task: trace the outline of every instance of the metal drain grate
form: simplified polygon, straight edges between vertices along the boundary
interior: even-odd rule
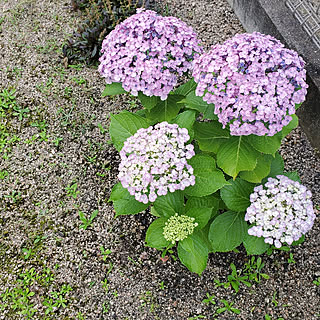
[[[320,0],[287,0],[286,5],[293,13],[296,18],[310,37],[320,50]]]

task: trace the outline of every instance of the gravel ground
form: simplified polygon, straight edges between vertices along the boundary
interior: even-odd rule
[[[240,271],[248,260],[242,247],[239,252],[211,254],[206,271],[199,277],[191,273],[176,260],[174,251],[166,262],[160,258],[159,252],[144,246],[145,232],[152,219],[148,213],[114,219],[113,207],[107,201],[116,178],[119,156],[110,144],[107,130],[109,113],[137,107],[136,100],[129,96],[108,99],[99,97],[105,85],[95,68],[81,67],[65,68],[60,49],[64,39],[70,35],[79,18],[78,13],[71,11],[66,1],[4,0],[0,5],[0,89],[15,88],[19,106],[30,109],[21,120],[12,114],[5,120],[11,137],[16,134],[20,141],[13,142],[6,159],[0,158],[0,172],[8,174],[0,183],[0,319],[26,319],[20,313],[33,308],[37,310],[31,319],[113,319],[126,320],[159,319],[164,320],[213,319],[214,310],[222,305],[223,298],[241,311],[240,316],[227,310],[216,319],[264,319],[267,313],[272,319],[314,320],[320,317],[320,287],[312,282],[320,276],[320,227],[318,218],[303,244],[292,249],[293,256],[281,251],[261,256],[265,265],[262,271],[270,276],[249,288],[242,284],[237,295],[229,288],[215,287],[214,280],[226,281],[227,275],[231,273],[229,266],[232,261]],[[225,0],[181,0],[163,1],[158,6],[193,26],[207,48],[244,30]],[[284,140],[281,150],[287,170],[297,170],[304,184],[312,190],[315,204],[320,204],[320,170],[319,157],[313,150],[303,132],[298,128]],[[88,217],[96,209],[99,213],[87,230],[80,229],[79,210]],[[46,315],[44,306],[57,301],[53,292],[65,300]],[[27,288],[36,293],[23,301],[21,291]],[[202,302],[207,293],[215,296],[215,304]],[[4,305],[9,302],[16,302],[15,308]],[[68,191],[71,185],[77,186],[74,192]],[[16,279],[25,279],[23,284]],[[65,288],[69,284],[72,290]],[[108,249],[112,252],[103,254]]]

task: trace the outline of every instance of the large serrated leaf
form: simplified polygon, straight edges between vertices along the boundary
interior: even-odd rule
[[[178,254],[179,258],[183,265],[184,265],[192,272],[196,272],[199,276],[205,269],[207,264],[208,256],[209,251],[202,238],[198,234],[194,233],[184,240],[179,242],[178,249]]]
[[[165,239],[163,235],[163,231],[165,224],[167,220],[166,218],[159,218],[152,222],[148,229],[146,233],[146,245],[153,248],[160,250],[167,247],[171,243]]]
[[[274,155],[278,150],[280,148],[282,137],[282,133],[280,132],[272,136],[263,136],[251,135],[247,136],[247,141],[258,151],[263,153],[268,154]]]
[[[254,183],[261,183],[262,179],[267,176],[270,173],[271,165],[273,158],[271,155],[261,154],[257,159],[257,164],[255,168],[251,171],[241,171],[239,174],[240,177],[245,180]]]
[[[275,158],[272,160],[271,165],[270,171],[268,175],[268,177],[274,177],[280,174],[283,174],[284,168],[284,162],[280,154],[278,152],[275,154]],[[263,179],[262,183],[264,183],[266,180],[267,179]]]
[[[203,207],[212,209],[211,210],[211,218],[215,217],[219,208],[221,199],[218,198],[212,195],[208,195],[210,196],[198,197],[189,197],[186,203],[185,210],[187,211],[191,209],[192,208],[203,208]]]
[[[220,146],[222,144],[228,139],[229,139],[230,135],[228,131],[224,129],[222,129],[222,125],[216,121],[211,122],[195,122],[194,127],[195,139],[198,141],[200,149],[203,151],[207,151],[217,153]]]
[[[195,121],[196,117],[196,112],[192,110],[188,110],[181,113],[170,122],[172,123],[176,123],[181,128],[186,128],[188,131],[190,138],[190,140],[192,140],[194,135],[193,125]]]
[[[128,138],[136,133],[139,128],[145,128],[149,127],[149,123],[147,119],[133,113],[127,111],[123,111],[120,113],[115,115],[111,115],[111,121],[109,129],[111,139],[116,149],[119,151],[122,149],[124,143]]]
[[[217,163],[220,168],[229,175],[235,179],[240,171],[251,171],[256,167],[257,161],[259,154],[248,142],[245,136],[232,136],[223,143],[220,147],[217,154]]]
[[[202,99],[202,97],[196,96],[194,91],[191,91],[184,99],[179,102],[181,104],[185,105],[187,108],[196,110],[203,114],[203,118],[206,119],[213,120],[217,120],[218,118],[214,113],[215,108],[214,104],[209,104]]]
[[[226,252],[232,250],[242,243],[247,232],[248,226],[244,219],[244,214],[231,211],[227,211],[216,218],[211,224],[208,237],[210,242],[212,246],[213,251],[218,252]]]
[[[174,94],[186,96],[191,92],[195,90],[197,86],[197,83],[192,79],[191,79],[186,83],[184,84],[179,86],[174,92]]]
[[[172,193],[170,192],[169,191],[166,195],[158,197],[153,204],[156,211],[161,217],[169,217],[175,214],[175,213],[179,213],[182,214],[184,209],[184,196],[182,191],[178,190]]]
[[[149,109],[149,110],[156,106],[160,101],[160,98],[156,96],[151,96],[151,97],[144,95],[141,91],[138,93],[138,97],[140,101],[144,108]]]
[[[120,184],[122,183],[117,183],[113,188],[110,196],[109,201],[112,201],[116,212],[116,217],[120,215],[124,215],[135,214],[145,210],[149,205],[150,204],[145,204],[137,201],[134,197],[135,196],[131,196],[127,189],[123,188],[124,187]]]
[[[111,96],[121,94],[126,92],[123,88],[121,83],[119,83],[113,82],[115,83],[107,84],[105,87],[104,91],[102,93],[102,97],[109,96]]]
[[[215,167],[215,160],[211,156],[202,154],[196,155],[188,161],[194,170],[194,175],[196,179],[195,185],[189,187],[184,190],[187,195],[199,197],[205,196],[213,193],[220,189],[225,185],[228,184],[222,172]]]
[[[287,172],[283,173],[283,175],[294,181],[300,182],[301,184],[301,180],[297,171],[292,171],[294,172]]]
[[[264,242],[264,238],[262,237],[260,237],[252,236],[247,233],[244,239],[243,244],[246,249],[248,255],[260,255],[264,253],[270,246],[270,245]]]
[[[183,99],[183,96],[179,95],[169,95],[167,99],[165,101],[161,101],[147,113],[147,117],[154,122],[170,121],[177,116],[182,106],[182,105],[177,103],[182,99]]]
[[[236,180],[229,180],[230,185],[224,186],[220,191],[221,197],[229,209],[237,212],[244,211],[250,206],[250,195],[253,191],[255,185],[239,178],[234,179]]]
[[[198,224],[197,229],[201,229],[206,226],[212,215],[212,208],[204,207],[198,208],[200,207],[189,207],[189,208],[184,215],[195,218],[195,222]]]
[[[298,117],[294,114],[290,116],[292,117],[292,119],[288,125],[282,128],[281,133],[283,138],[288,135],[291,131],[297,127],[299,123],[299,121]]]

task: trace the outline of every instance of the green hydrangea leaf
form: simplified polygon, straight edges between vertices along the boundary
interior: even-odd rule
[[[156,96],[151,96],[151,97],[144,95],[141,91],[138,93],[138,97],[140,101],[144,108],[149,109],[149,110],[156,106],[160,101],[160,98]]]
[[[208,237],[211,244],[214,252],[224,252],[231,251],[242,243],[247,232],[248,226],[244,219],[244,214],[239,212],[227,211],[217,217],[212,223],[210,227]]]
[[[128,138],[136,133],[138,129],[143,128],[148,128],[150,124],[149,124],[148,120],[140,116],[130,112],[126,111],[122,111],[121,113],[115,115],[111,115],[111,121],[109,129],[110,137],[115,147],[119,152],[122,148],[124,143]]]
[[[146,116],[154,122],[156,122],[169,121],[176,117],[181,109],[182,105],[178,103],[182,98],[183,100],[183,96],[177,95],[169,95],[167,99],[164,101],[159,101],[157,105],[150,110]]]
[[[188,131],[190,138],[190,140],[193,140],[194,134],[193,126],[196,118],[196,112],[192,110],[188,110],[181,113],[170,122],[172,123],[176,123],[181,128],[186,128]]]
[[[186,211],[185,215],[195,218],[195,222],[198,223],[197,229],[201,229],[206,226],[212,215],[212,208],[204,207],[198,208],[200,207],[188,207],[190,208]]]
[[[297,241],[293,241],[292,244],[294,246],[298,245],[303,243],[305,239],[305,235],[302,235]]]
[[[183,265],[184,265],[192,272],[196,273],[200,276],[205,269],[207,264],[208,256],[209,251],[202,238],[196,233],[194,233],[184,240],[179,242],[178,247],[178,254],[179,258]]]
[[[247,233],[244,239],[243,244],[246,249],[248,255],[260,255],[267,251],[270,246],[270,245],[264,242],[264,238],[262,237],[260,237],[252,236]]]
[[[261,153],[257,159],[257,164],[255,168],[251,171],[241,171],[239,174],[240,177],[245,180],[254,183],[261,183],[262,179],[267,176],[270,173],[271,165],[273,158],[271,155],[262,154]]]
[[[135,214],[145,210],[148,208],[149,204],[145,204],[141,202],[139,202],[133,197],[135,196],[131,196],[127,189],[123,188],[123,187],[119,181],[112,189],[112,191],[109,200],[113,202],[114,208],[116,212],[116,217],[120,215],[126,215]]]
[[[196,110],[203,114],[203,118],[206,119],[212,120],[216,120],[218,119],[214,112],[215,107],[214,104],[208,104],[200,97],[195,95],[195,91],[191,91],[184,99],[179,102],[181,104],[185,105],[187,108]]]
[[[195,79],[190,79],[189,81],[184,84],[180,85],[174,92],[174,94],[185,96],[186,96],[193,91],[195,91],[197,84],[194,80]]]
[[[176,213],[182,214],[184,211],[184,196],[182,191],[181,190],[177,190],[173,193],[169,192],[163,196],[158,197],[153,204],[154,207],[157,213],[162,217],[169,217],[175,214]]]
[[[240,171],[249,171],[253,170],[256,166],[257,162],[257,158],[259,157],[259,152],[254,149],[248,142],[246,136],[232,136],[223,143],[220,147],[217,154],[217,163],[220,168],[229,175],[235,179]]]
[[[152,222],[148,229],[147,229],[145,242],[146,241],[147,246],[160,250],[169,246],[170,242],[165,239],[163,235],[163,231],[165,224],[167,220],[166,218],[159,218]]]
[[[217,153],[220,146],[222,144],[228,139],[229,139],[230,135],[228,131],[224,129],[222,129],[222,125],[216,121],[210,122],[196,122],[194,125],[195,138],[199,144],[200,149],[203,151],[207,151]]]
[[[277,152],[275,155],[274,159],[272,160],[271,165],[270,171],[268,177],[275,177],[276,175],[283,174],[284,168],[284,163],[283,159],[279,153]],[[266,179],[263,180],[266,181]]]
[[[253,191],[255,185],[239,178],[234,179],[236,180],[229,180],[230,185],[224,186],[220,191],[221,197],[229,209],[237,212],[244,211],[250,206],[250,195]]]
[[[106,85],[104,91],[102,93],[102,97],[109,96],[117,95],[119,94],[126,93],[126,92],[123,88],[121,83],[113,82],[115,83],[107,84]]]
[[[211,210],[211,217],[209,218],[214,218],[216,215],[219,209],[221,199],[218,198],[212,195],[208,195],[210,196],[198,197],[189,197],[186,203],[185,210],[187,211],[193,208],[210,208]]]
[[[301,180],[297,171],[293,171],[295,172],[286,172],[282,174],[285,176],[286,176],[290,179],[294,181],[300,182],[301,184]]]
[[[282,138],[283,138],[288,135],[291,131],[297,127],[299,123],[299,121],[298,117],[294,114],[290,116],[292,117],[292,119],[288,125],[282,128],[281,135],[282,133]]]
[[[194,174],[196,181],[194,186],[190,186],[184,190],[187,195],[199,197],[205,196],[213,193],[220,189],[224,186],[228,184],[222,172],[215,167],[215,162],[214,158],[208,155],[198,154],[191,158],[188,162],[194,169]]]
[[[247,140],[251,145],[253,147],[258,151],[263,153],[268,154],[274,155],[278,150],[280,147],[282,138],[282,134],[283,133],[279,132],[273,136],[263,136],[251,135],[247,136]]]
[[[159,213],[158,215],[158,213],[154,207],[155,206],[151,206],[150,211],[151,215],[158,217],[161,217]]]

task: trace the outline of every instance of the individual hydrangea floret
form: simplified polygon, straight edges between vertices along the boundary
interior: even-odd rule
[[[231,134],[237,136],[254,134],[261,136],[265,135],[273,136],[291,121],[291,115],[295,113],[295,104],[299,104],[304,101],[307,91],[305,64],[303,60],[295,51],[284,48],[280,41],[270,36],[255,32],[251,34],[246,33],[237,35],[222,44],[213,46],[209,52],[197,58],[194,62],[193,76],[198,85],[196,91],[196,96],[203,96],[204,101],[215,104],[215,113],[224,127],[229,125]]]
[[[129,193],[134,196],[137,201],[145,203],[156,201],[157,196],[166,195],[168,191],[173,192],[177,190],[183,190],[187,187],[195,184],[195,177],[193,174],[193,168],[186,161],[195,155],[193,144],[185,144],[190,139],[187,129],[181,128],[176,124],[169,124],[166,122],[162,122],[146,129],[142,128],[124,142],[124,146],[120,152],[121,160],[118,177],[123,187],[128,189]]]
[[[202,52],[197,36],[193,29],[180,20],[174,17],[162,17],[153,11],[149,10],[138,9],[136,14],[128,18],[109,33],[103,42],[101,51],[103,54],[100,59],[99,72],[105,79],[108,84],[115,82],[120,82],[125,90],[136,96],[139,91],[148,96],[159,96],[162,100],[166,99],[170,91],[175,87],[179,76],[191,69],[193,60],[196,57]]]
[[[175,245],[176,241],[181,241],[183,240],[193,233],[195,227],[199,225],[195,222],[195,218],[184,215],[178,215],[178,213],[175,213],[175,215],[170,217],[165,224],[163,234],[165,239]]]
[[[316,216],[314,213],[311,192],[304,186],[298,182],[294,181],[283,175],[279,175],[275,178],[269,178],[266,184],[255,187],[254,192],[250,196],[250,200],[251,204],[248,208],[244,219],[254,225],[247,231],[251,235],[264,238],[265,243],[274,244],[278,249],[285,243],[291,245],[293,241],[297,241],[298,239],[312,228]]]

